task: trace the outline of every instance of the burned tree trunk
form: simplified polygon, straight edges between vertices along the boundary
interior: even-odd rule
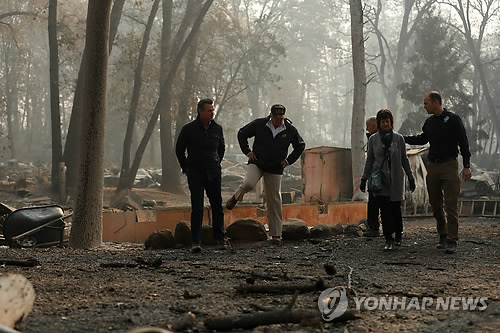
[[[358,199],[361,195],[358,186],[360,182],[364,164],[364,153],[363,149],[364,131],[365,106],[366,100],[366,77],[364,47],[363,22],[363,10],[360,0],[350,0],[351,22],[351,36],[353,65],[354,85],[351,133],[352,175],[353,173],[353,199]]]
[[[100,246],[102,242],[102,217],[103,183],[104,170],[103,166],[104,150],[104,132],[106,103],[109,30],[109,23],[112,0],[90,0],[88,7],[85,54],[84,58],[86,62],[84,66],[86,73],[82,93],[82,116],[80,170],[77,195],[74,207],[74,216],[70,235],[69,246],[76,248],[88,248]]]

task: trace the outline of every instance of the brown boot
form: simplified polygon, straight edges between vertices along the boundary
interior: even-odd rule
[[[237,202],[237,201],[234,195],[232,195],[228,201],[226,203],[226,209],[231,210],[236,206]]]

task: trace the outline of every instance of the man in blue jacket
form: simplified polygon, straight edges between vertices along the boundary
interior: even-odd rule
[[[249,158],[247,173],[245,179],[240,185],[232,197],[227,202],[225,207],[229,210],[233,209],[237,202],[243,200],[243,195],[253,189],[263,176],[266,196],[267,212],[269,227],[269,233],[272,240],[279,243],[281,239],[282,229],[282,216],[281,183],[283,171],[285,167],[294,163],[301,155],[305,148],[305,144],[298,131],[285,116],[286,108],[280,104],[276,104],[271,107],[271,112],[269,116],[254,120],[239,130],[238,135],[238,140],[241,150]],[[249,148],[248,139],[254,137],[253,149]],[[288,149],[291,144],[294,150],[288,155]]]
[[[191,195],[192,210],[191,215],[192,253],[201,252],[202,225],[204,204],[204,192],[206,191],[212,210],[212,220],[214,236],[220,246],[225,248],[224,233],[224,218],[221,193],[221,164],[225,151],[225,145],[222,127],[214,121],[214,110],[213,101],[209,99],[201,99],[197,106],[197,118],[183,127],[179,135],[176,145],[176,154],[183,173],[187,175],[189,188]]]

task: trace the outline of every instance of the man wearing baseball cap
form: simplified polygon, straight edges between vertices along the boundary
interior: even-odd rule
[[[266,196],[267,214],[269,226],[269,232],[272,241],[279,243],[281,241],[282,225],[281,181],[284,168],[294,163],[301,155],[305,148],[305,144],[298,131],[286,117],[286,107],[280,104],[276,104],[271,107],[270,115],[264,118],[259,118],[242,127],[238,132],[238,140],[241,150],[248,158],[248,167],[246,177],[236,191],[226,203],[226,207],[229,211],[234,208],[238,201],[242,201],[244,194],[252,190],[263,176]],[[248,139],[254,137],[252,150],[249,146]],[[288,149],[291,144],[293,148],[292,152],[288,155]]]

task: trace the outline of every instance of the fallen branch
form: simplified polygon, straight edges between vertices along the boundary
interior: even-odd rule
[[[301,293],[327,289],[323,280],[320,276],[315,283],[310,284],[278,285],[247,285],[245,286],[241,285],[235,288],[238,294],[262,293],[275,294],[292,294],[297,291]]]
[[[105,263],[101,263],[100,266],[104,268],[134,268],[139,266],[144,267],[144,266],[148,266],[156,268],[161,266],[162,262],[161,258],[149,259],[145,259],[141,257],[137,257],[136,259],[135,257],[136,264],[132,263],[113,262]]]
[[[484,241],[468,240],[463,240],[463,242],[465,242],[481,245],[490,245],[489,243]]]
[[[138,264],[125,263],[115,262],[111,262],[109,263],[101,263],[100,266],[104,268],[134,268],[138,266]]]
[[[252,272],[250,273],[252,278],[259,278],[265,280],[279,280],[279,277],[271,275],[258,272]]]
[[[258,311],[262,311],[266,312],[275,311],[275,310],[276,309],[267,307],[257,304],[252,303],[248,305]]]
[[[0,259],[0,265],[9,265],[25,267],[32,267],[39,266],[40,264],[36,259],[30,258],[29,259],[23,260],[22,260]]]
[[[431,294],[424,293],[426,294],[412,292],[392,291],[383,291],[379,292],[375,292],[375,294],[380,295],[391,295],[402,296],[410,298],[417,297],[417,298],[430,297],[435,298],[438,296]]]
[[[347,286],[347,292],[355,296],[357,296],[356,290],[352,289],[352,278],[353,268],[351,266],[347,266],[349,267],[349,272],[347,278],[348,281]]]
[[[290,302],[286,307],[285,309],[287,310],[291,310],[294,305],[295,305],[297,298],[299,294],[298,290],[297,292],[296,290]]]
[[[268,308],[262,307],[265,312],[260,312],[252,314],[242,315],[237,317],[233,316],[229,316],[207,319],[205,322],[205,327],[211,330],[228,331],[235,329],[251,329],[259,326],[276,324],[293,323],[300,323],[306,321],[310,322],[313,321],[321,323],[322,319],[320,313],[317,311],[293,311],[292,308],[295,304],[300,291],[296,290],[290,302],[285,308],[277,310],[272,310]],[[343,322],[359,318],[352,311],[347,311],[342,315],[334,319],[333,322]],[[322,281],[319,277],[318,281]]]
[[[428,270],[433,270],[442,271],[446,271],[446,269],[441,267],[427,267]]]
[[[235,329],[252,329],[259,326],[276,324],[295,323],[300,323],[305,320],[309,321],[313,320],[321,322],[322,318],[319,311],[291,310],[292,309],[282,309],[278,310],[237,316],[229,316],[207,319],[205,323],[206,328],[210,330],[225,331],[229,331]],[[345,313],[331,321],[337,323],[356,319],[360,318],[351,311],[346,311]]]
[[[138,264],[148,266],[155,267],[159,267],[161,266],[163,262],[161,258],[157,257],[158,258],[149,259],[145,259],[141,257],[137,257],[135,260]]]
[[[387,262],[383,262],[383,264],[390,265],[423,265],[422,263],[418,262],[410,262],[406,261],[398,262],[389,262],[385,261]]]
[[[353,268],[349,266],[348,266],[350,270],[348,274],[348,283],[347,287],[349,290],[352,289],[352,276]]]

